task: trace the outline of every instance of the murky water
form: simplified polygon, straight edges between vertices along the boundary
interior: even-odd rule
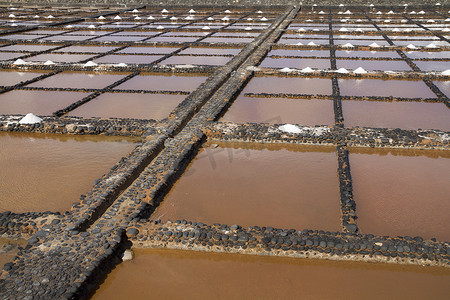
[[[150,55],[152,56],[146,55],[107,55],[105,56],[104,56],[94,60],[94,62],[99,63],[107,63],[116,64],[120,63],[131,64],[149,64],[163,57],[162,55]]]
[[[102,53],[110,51],[117,48],[118,47],[102,46],[68,46],[70,47],[65,47],[55,51],[56,52],[85,52],[98,53]]]
[[[129,80],[119,85],[114,89],[141,90],[156,90],[179,91],[191,91],[195,90],[198,86],[206,80],[206,76],[196,74],[192,76],[188,75],[144,75],[136,76]]]
[[[305,125],[334,125],[334,119],[333,102],[329,100],[305,99],[262,98],[246,97],[240,96],[234,102],[221,120],[236,123],[247,123],[247,122],[280,124],[285,123],[289,123]]]
[[[309,57],[307,56],[324,57],[329,57],[330,55],[330,51],[326,50],[302,50],[280,49],[277,49],[270,51],[268,55],[271,56],[271,55],[288,56],[304,56]]]
[[[194,47],[190,47],[180,52],[180,54],[200,54],[221,55],[236,55],[243,49],[229,48],[212,48],[200,47],[196,48]]]
[[[433,82],[440,90],[443,93],[448,97],[450,98],[450,81],[433,81]]]
[[[20,57],[24,55],[23,53],[11,52],[0,52],[0,59],[1,61],[6,60],[13,60]]]
[[[37,45],[27,45],[15,44],[17,45],[12,45],[0,48],[2,49],[0,50],[15,51],[28,51],[32,52],[37,51],[42,51],[57,47],[57,46]]]
[[[215,223],[238,224],[245,227],[253,225],[303,229],[321,229],[335,231],[339,229],[339,186],[336,174],[337,160],[334,148],[271,145],[222,143],[218,148],[206,146],[191,164],[186,172],[169,193],[152,216],[152,219],[172,220],[183,219],[203,222],[209,224]]]
[[[182,64],[203,65],[219,65],[217,66],[225,65],[230,59],[231,61],[231,57],[217,56],[172,56],[159,63],[160,64],[166,65],[171,64]]]
[[[283,68],[286,67],[292,68],[301,69],[308,67],[316,69],[328,69],[331,67],[329,58],[321,59],[315,59],[303,58],[301,59],[297,58],[291,59],[293,58],[273,58],[269,57],[264,59],[260,66],[261,67]]]
[[[362,126],[386,128],[398,128],[418,130],[419,128],[424,129],[440,129],[446,131],[450,131],[450,110],[442,103],[410,102],[394,102],[368,101],[342,100],[344,123],[346,127]]]
[[[339,86],[341,95],[352,96],[378,96],[387,97],[391,96],[409,98],[416,98],[420,97],[425,98],[436,98],[436,96],[423,81],[412,81],[390,80],[368,79],[339,79]]]
[[[344,68],[350,70],[355,70],[360,67],[361,67],[367,71],[412,71],[412,70],[405,61],[384,61],[376,60],[378,61],[372,60],[340,60],[336,60],[337,68]]]
[[[93,296],[93,300],[110,299],[147,299],[151,298],[168,299],[425,299],[447,299],[450,292],[450,271],[444,268],[362,263],[255,256],[234,254],[207,253],[191,251],[152,249],[135,249],[135,260],[119,264],[109,275]]]
[[[2,195],[0,202],[0,211],[26,212],[31,211],[57,211],[62,212],[70,209],[72,203],[79,201],[79,196],[92,188],[94,181],[109,171],[110,167],[133,149],[135,140],[122,138],[104,137],[71,136],[13,133],[0,132],[0,164],[2,168],[0,175],[0,188]]]
[[[11,86],[35,78],[44,74],[46,74],[44,72],[40,73],[32,72],[20,72],[4,70],[0,71],[0,85],[5,86]]]
[[[447,181],[450,176],[450,155],[448,151],[388,150],[351,149],[350,162],[352,174],[354,195],[357,207],[358,225],[362,233],[370,233],[378,235],[386,235],[395,236],[400,235],[421,236],[425,238],[435,237],[442,241],[450,241],[450,229],[448,225],[450,206],[450,186]]]
[[[41,62],[45,62],[49,60],[54,62],[69,63],[74,63],[86,60],[94,56],[94,55],[71,54],[70,54],[43,54],[39,55],[27,58],[26,61]]]
[[[252,41],[253,41],[254,38],[237,38],[217,37],[209,37],[201,41],[203,43],[248,43]]]
[[[71,104],[87,96],[89,93],[73,92],[25,90],[14,90],[1,94],[0,95],[0,114],[26,114],[31,112],[37,115],[51,115],[56,111],[66,107]]]
[[[312,78],[304,78],[260,77],[254,77],[246,86],[243,92],[250,93],[282,93],[305,94],[319,94],[328,95],[332,94],[332,83],[330,79]]]
[[[445,71],[450,69],[450,61],[414,61],[415,64],[423,71]]]
[[[105,93],[83,105],[68,114],[69,116],[92,117],[112,118],[110,117],[121,118],[156,119],[161,119],[166,118],[169,114],[186,96],[180,95],[151,94],[119,93]]]
[[[99,89],[104,88],[126,76],[128,74],[120,75],[103,74],[93,73],[69,72],[64,72],[49,77],[29,85],[28,86],[32,87],[75,88]]]
[[[338,57],[362,57],[379,58],[383,57],[394,58],[400,58],[400,57],[397,52],[393,51],[353,51],[337,50],[335,53],[337,58]]]
[[[124,49],[117,52],[118,53],[133,53],[152,54],[167,54],[175,51],[179,48],[171,47],[128,47]]]

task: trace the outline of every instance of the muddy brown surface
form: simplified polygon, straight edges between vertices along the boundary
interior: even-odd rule
[[[231,57],[217,56],[172,56],[169,58],[164,60],[160,63],[158,63],[164,65],[175,64],[173,65],[179,64],[202,65],[217,65],[219,66],[224,65],[229,61],[231,60]]]
[[[51,115],[56,111],[66,107],[71,104],[89,95],[88,93],[78,92],[52,91],[24,90],[14,90],[1,94],[0,95],[0,114],[27,114],[31,112],[36,115]]]
[[[387,97],[391,96],[409,98],[436,98],[436,95],[426,85],[423,81],[412,81],[390,80],[368,79],[339,79],[339,86],[341,95],[350,96],[382,96]]]
[[[316,69],[328,69],[331,67],[329,58],[319,59],[297,58],[293,59],[289,58],[272,58],[268,57],[261,63],[260,67],[282,68],[286,67],[291,68],[302,69],[308,67]]]
[[[172,220],[183,219],[211,224],[215,223],[238,224],[245,227],[254,225],[301,229],[321,229],[335,231],[339,229],[339,185],[337,175],[337,160],[334,147],[281,146],[277,145],[253,145],[229,143],[221,143],[219,147],[207,146],[201,151],[152,216],[152,219]]]
[[[245,123],[249,122],[260,123],[269,123],[274,124],[289,123],[305,125],[334,125],[334,119],[333,102],[330,100],[306,99],[262,98],[239,96],[228,110],[222,119],[224,121],[238,123]]]
[[[155,119],[159,120],[168,117],[169,113],[187,96],[179,95],[151,94],[119,93],[105,93],[83,105],[68,114],[70,116],[113,118],[127,118],[150,119]]]
[[[450,206],[450,186],[447,181],[450,176],[450,152],[441,152],[413,150],[369,150],[356,148],[350,150],[350,161],[353,183],[353,192],[357,207],[358,225],[361,232],[367,234],[385,235],[394,236],[400,235],[421,236],[425,238],[435,237],[441,241],[450,241],[450,229],[448,225]]]
[[[92,137],[82,136],[72,137],[57,135],[51,135],[16,133],[2,133],[0,135],[0,164],[2,168],[0,175],[0,188],[2,195],[0,202],[0,212],[11,211],[20,213],[32,211],[55,211],[62,212],[70,209],[72,203],[79,201],[79,196],[92,188],[94,181],[110,170],[108,169],[134,148],[136,140],[110,137]]]
[[[330,79],[314,78],[305,78],[271,77],[254,77],[247,85],[243,91],[245,93],[282,93],[305,94],[321,94],[328,95],[332,94],[332,84]]]
[[[346,262],[257,256],[233,254],[207,253],[191,251],[152,249],[135,249],[135,259],[118,265],[109,275],[93,296],[93,300],[110,299],[148,299],[152,298],[163,299],[447,299],[450,292],[450,271],[444,268]]]
[[[0,85],[5,86],[10,86],[35,78],[44,74],[46,74],[44,72],[40,73],[34,72],[19,72],[2,70],[0,73]]]
[[[31,87],[68,88],[88,88],[99,89],[104,88],[129,74],[114,75],[110,74],[87,73],[73,72],[65,72],[58,74],[54,75],[29,85],[27,85]]]
[[[397,102],[369,101],[343,100],[342,103],[344,119],[344,123],[346,127],[363,126],[368,127],[387,128],[420,129],[440,129],[446,131],[450,131],[450,110],[442,103],[412,102]]]
[[[136,76],[129,80],[117,86],[115,89],[145,90],[178,91],[193,91],[202,83],[208,78],[197,74],[195,76],[163,75],[148,75]]]

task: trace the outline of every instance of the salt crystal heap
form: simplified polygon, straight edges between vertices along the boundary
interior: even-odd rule
[[[19,121],[19,124],[33,124],[42,123],[43,121],[42,119],[31,113],[29,113]]]

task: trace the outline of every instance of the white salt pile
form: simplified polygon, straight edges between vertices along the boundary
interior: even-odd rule
[[[37,116],[31,113],[29,113],[19,121],[19,124],[35,124],[43,122],[43,120]]]
[[[103,16],[99,16],[98,19],[100,20],[104,20],[106,18]]]
[[[309,67],[308,67],[305,68],[300,71],[304,73],[310,73],[315,71],[311,68]]]
[[[277,128],[280,130],[284,132],[291,133],[302,133],[302,131],[298,126],[291,124],[286,124],[279,127]]]
[[[155,18],[151,16],[150,16],[146,18],[149,20],[153,20]]]
[[[335,71],[338,73],[345,74],[350,73],[344,68],[339,68],[339,69]]]
[[[92,61],[89,61],[82,66],[87,67],[91,67],[98,66],[98,64]]]
[[[197,12],[193,9],[191,9],[190,8],[189,13],[195,13]]]
[[[118,15],[113,18],[115,20],[121,20],[122,18]]]
[[[316,44],[315,43],[311,41],[312,42],[310,42],[306,45],[311,46],[316,46]]]
[[[293,70],[287,67],[284,68],[280,70],[280,72],[284,72],[289,73],[287,72],[292,72]]]
[[[357,69],[353,71],[354,73],[359,74],[365,74],[368,72],[361,67],[358,67]]]
[[[43,64],[46,65],[54,65],[55,63],[50,60],[48,60]]]
[[[445,76],[450,76],[450,68],[449,70],[443,71],[441,74]]]
[[[354,47],[351,43],[347,43],[343,45],[342,46],[342,47],[349,48],[353,48]]]
[[[415,45],[411,44],[407,45],[407,48],[410,49],[417,49],[417,47]]]
[[[13,64],[14,65],[22,65],[27,64],[29,63],[21,59],[17,59]]]
[[[170,12],[166,9],[164,9],[160,12],[163,13],[167,13]]]
[[[158,30],[163,30],[164,28],[164,26],[160,25],[155,28]]]
[[[127,67],[127,64],[123,63],[120,63],[115,66],[119,67]]]
[[[206,26],[202,27],[202,30],[210,30],[210,27],[209,26]]]
[[[131,13],[138,13],[140,11],[136,9],[135,9],[131,11],[133,12]]]
[[[371,47],[381,47],[376,43],[375,42],[369,45]]]

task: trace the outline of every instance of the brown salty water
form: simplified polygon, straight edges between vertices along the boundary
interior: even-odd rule
[[[46,73],[28,72],[23,72],[9,71],[3,70],[1,71],[0,72],[0,85],[3,86],[11,86],[35,78],[44,74]]]
[[[91,117],[112,118],[110,117],[119,118],[158,119],[166,118],[169,114],[186,96],[182,95],[150,94],[126,93],[105,93],[83,105],[68,114],[70,116]]]
[[[289,123],[305,125],[334,125],[334,119],[333,102],[329,100],[307,99],[262,98],[239,96],[228,110],[222,119],[224,121],[238,123],[245,123],[249,122],[260,123],[270,123],[274,124]]]
[[[66,107],[71,104],[89,95],[88,93],[77,92],[55,91],[29,90],[14,90],[1,94],[0,95],[0,114],[23,114],[32,113],[38,115],[51,115],[56,111]]]
[[[400,235],[421,236],[425,238],[435,237],[442,241],[450,241],[449,215],[450,207],[450,186],[447,181],[450,176],[450,155],[449,151],[399,150],[371,150],[358,148],[350,150],[350,163],[352,175],[354,197],[357,206],[356,210],[358,217],[357,223],[361,232],[367,234],[386,235],[395,236]]]
[[[282,93],[305,94],[315,94],[332,95],[332,83],[330,79],[314,78],[271,77],[254,77],[247,85],[243,91],[246,93]]]
[[[409,98],[436,98],[436,95],[426,85],[423,81],[413,81],[391,80],[369,79],[339,79],[339,86],[341,95],[350,96],[380,96],[387,97],[391,96]]]
[[[129,74],[120,75],[112,74],[87,73],[75,72],[64,72],[46,78],[37,82],[33,83],[27,86],[33,87],[66,88],[78,88],[95,89],[99,89],[104,88]]]
[[[185,75],[155,75],[142,75],[136,76],[129,80],[119,85],[114,89],[139,90],[156,90],[165,91],[163,90],[172,91],[194,91],[199,85],[205,81],[207,77],[197,74],[195,76]]]
[[[339,209],[339,187],[337,175],[337,160],[334,147],[317,147],[246,144],[222,143],[217,148],[207,145],[198,155],[188,168],[186,172],[169,193],[152,216],[152,219],[172,220],[183,219],[202,222],[209,224],[215,223],[238,224],[245,227],[254,225],[284,228],[338,230],[340,214]]]
[[[442,103],[414,102],[399,102],[369,101],[343,100],[342,103],[344,119],[344,126],[349,127],[360,126],[384,128],[398,128],[418,130],[419,128],[424,129],[440,129],[446,131],[450,131],[450,110]]]
[[[9,210],[18,213],[30,211],[57,211],[61,212],[70,209],[72,203],[79,201],[79,196],[92,188],[94,181],[109,171],[110,167],[133,149],[135,140],[118,137],[104,137],[70,136],[15,133],[0,133],[0,164],[2,168],[0,175],[0,188],[2,195],[0,202],[0,212]]]
[[[22,247],[26,246],[27,242],[26,240],[20,239],[16,239],[4,238],[0,237],[0,269],[6,263],[12,261],[16,255],[18,251],[18,247],[20,246]]]
[[[152,249],[135,249],[135,259],[118,265],[109,275],[93,296],[93,300],[112,299],[275,299],[447,299],[450,292],[450,270],[444,268],[332,261],[215,253],[207,253],[191,251]]]

